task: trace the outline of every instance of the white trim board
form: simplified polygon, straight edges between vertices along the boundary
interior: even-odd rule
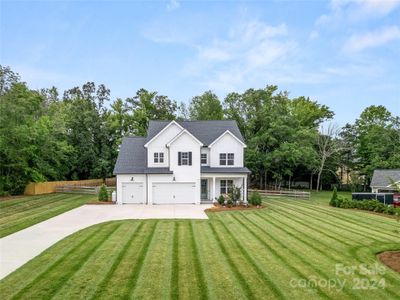
[[[181,130],[186,130],[174,120],[173,120],[165,126],[161,131],[148,141],[144,146],[146,148],[147,148],[149,144],[153,141],[159,136],[169,127],[173,124],[177,125]]]
[[[226,134],[229,134],[236,140],[241,144],[242,144],[245,149],[248,146],[238,138],[228,130],[227,130],[223,133],[217,138],[208,146],[209,148],[219,140]]]
[[[191,134],[188,130],[185,129],[183,130],[178,134],[169,142],[166,145],[167,147],[171,147],[169,146],[176,141],[181,136],[185,133],[186,133],[191,137],[197,142],[198,142],[200,146],[204,146],[203,145],[195,136]]]

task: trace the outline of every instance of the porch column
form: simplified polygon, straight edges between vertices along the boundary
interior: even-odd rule
[[[247,176],[248,175],[244,176],[244,180],[243,195],[243,200],[246,204],[247,202]]]
[[[216,179],[214,175],[213,178],[213,187],[212,200],[214,203],[216,196]]]

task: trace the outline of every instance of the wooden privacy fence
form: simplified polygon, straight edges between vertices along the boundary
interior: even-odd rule
[[[99,186],[103,184],[103,179],[90,179],[88,180],[66,181],[40,182],[42,183],[30,183],[26,186],[24,194],[27,195],[38,195],[42,194],[55,193],[57,188],[68,185],[69,186],[76,186],[81,187],[83,186],[88,187]],[[116,186],[116,178],[106,178],[105,182],[107,186]]]
[[[273,197],[286,197],[301,198],[310,199],[311,194],[310,193],[310,192],[303,191],[289,190],[252,190],[254,189],[248,191],[252,192],[250,191],[256,191],[263,195]]]

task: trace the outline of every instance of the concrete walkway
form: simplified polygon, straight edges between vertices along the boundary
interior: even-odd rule
[[[204,211],[213,205],[85,205],[72,210],[0,239],[0,280],[57,242],[71,234],[89,226],[100,223],[113,220],[136,219],[206,219],[208,218]]]

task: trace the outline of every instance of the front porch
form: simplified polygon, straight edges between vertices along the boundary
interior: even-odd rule
[[[200,188],[201,195],[201,204],[208,204],[212,203],[218,199],[221,194],[227,194],[230,192],[230,188],[233,186],[239,187],[241,190],[241,198],[243,202],[247,202],[247,174],[201,174],[201,190]]]

